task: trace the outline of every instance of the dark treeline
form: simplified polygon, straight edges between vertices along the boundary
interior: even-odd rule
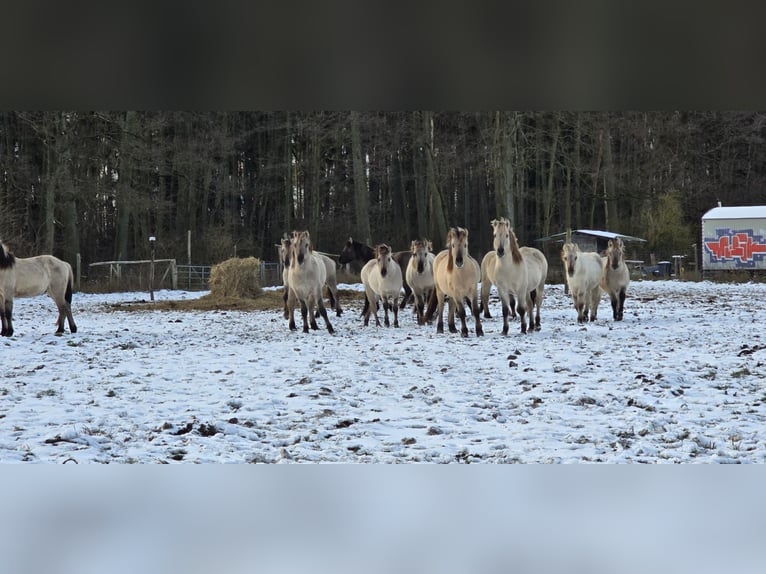
[[[148,258],[150,234],[157,236],[157,256],[187,262],[187,231],[192,231],[192,263],[215,263],[237,254],[275,260],[275,245],[285,230],[309,229],[317,249],[337,254],[348,235],[372,243],[387,241],[394,249],[405,249],[414,237],[428,237],[440,248],[449,226],[460,225],[470,229],[472,250],[478,255],[491,247],[491,218],[509,216],[523,245],[572,227],[605,229],[647,238],[646,251],[665,258],[672,253],[690,253],[699,236],[700,215],[718,203],[737,205],[766,203],[766,149],[763,144],[766,114],[755,112],[442,112],[420,111],[394,112],[115,112],[26,112],[0,112],[0,236],[20,256],[51,252],[73,263],[78,252],[84,264],[103,260]]]

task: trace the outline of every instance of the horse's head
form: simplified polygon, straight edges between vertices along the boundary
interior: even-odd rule
[[[618,236],[613,240],[609,240],[606,255],[609,263],[613,269],[617,269],[624,257],[624,245],[622,241]]]
[[[492,220],[491,224],[493,228],[493,248],[499,258],[503,257],[506,253],[506,252],[511,250],[511,237],[512,231],[509,220],[503,217],[498,220],[496,219]]]
[[[460,269],[464,264],[464,259],[468,249],[468,230],[460,227],[451,228],[447,237],[447,246],[450,258],[454,261],[455,266]]]
[[[384,244],[380,244],[375,247],[375,258],[380,269],[380,273],[382,277],[386,277],[389,265],[394,264],[390,246]]]
[[[302,231],[294,231],[291,240],[291,253],[292,257],[299,265],[304,263],[305,258],[312,250],[309,231],[306,230]]]
[[[414,240],[411,244],[412,259],[410,260],[415,262],[418,273],[423,273],[427,264],[429,252],[429,246],[430,242],[426,240]]]
[[[578,252],[579,252],[577,244],[567,242],[563,245],[561,253],[561,258],[564,264],[566,272],[569,276],[573,276],[575,271],[575,266],[578,256]]]
[[[280,249],[280,259],[285,267],[289,267],[290,263],[291,242],[291,238],[284,234],[281,240]]]
[[[339,264],[344,265],[350,263],[356,258],[354,246],[355,243],[352,237],[350,237],[345,244],[344,247],[339,256]]]

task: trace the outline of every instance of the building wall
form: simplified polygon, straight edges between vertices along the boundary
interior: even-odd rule
[[[766,270],[766,218],[741,219],[702,219],[702,270]]]

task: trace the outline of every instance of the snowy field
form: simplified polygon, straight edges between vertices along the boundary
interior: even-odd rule
[[[720,284],[709,282],[637,281],[630,284],[623,323],[612,322],[609,301],[603,296],[597,323],[577,326],[576,314],[561,285],[548,285],[540,332],[522,336],[517,322],[503,338],[499,300],[491,301],[492,319],[484,321],[485,337],[477,338],[469,321],[470,337],[435,333],[435,326],[419,327],[409,308],[400,318],[401,328],[363,327],[359,302],[346,297],[343,316],[329,315],[337,333],[329,335],[319,320],[320,331],[290,332],[280,312],[114,311],[109,304],[148,300],[147,293],[75,294],[73,307],[79,333],[54,336],[55,305],[46,297],[16,301],[14,337],[0,341],[4,367],[0,376],[0,462],[53,463],[300,463],[309,462],[546,463],[623,463],[766,462],[766,283]],[[162,290],[156,299],[188,299],[205,294]]]

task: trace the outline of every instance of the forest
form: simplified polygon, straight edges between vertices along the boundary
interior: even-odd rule
[[[491,247],[491,219],[506,215],[512,222],[521,244],[537,245],[535,240],[573,228],[604,229],[647,239],[636,256],[645,259],[692,253],[700,234],[700,216],[715,205],[766,204],[766,149],[764,142],[766,113],[745,111],[214,111],[12,111],[0,113],[0,238],[20,257],[49,253],[73,263],[79,253],[84,268],[96,261],[146,259],[150,253],[149,236],[156,236],[156,256],[187,263],[190,236],[192,264],[213,264],[234,256],[252,256],[275,262],[278,240],[287,230],[308,229],[317,250],[337,255],[349,236],[371,244],[386,242],[396,250],[408,248],[412,239],[426,237],[439,249],[451,225],[469,228],[471,252],[478,257]]]

